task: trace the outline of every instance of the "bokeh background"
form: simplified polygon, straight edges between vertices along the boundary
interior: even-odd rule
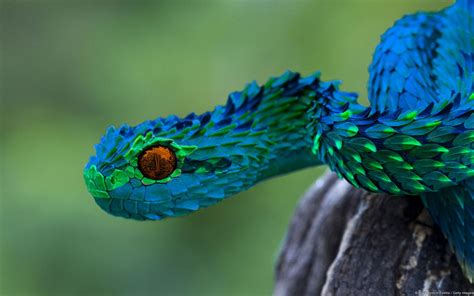
[[[307,74],[321,69],[324,79],[343,79],[343,89],[360,92],[362,98],[366,97],[367,68],[380,35],[400,16],[420,10],[435,10],[447,5],[450,1],[386,1],[174,1],[163,2],[69,1],[3,1],[0,8],[1,40],[1,112],[0,295],[269,295],[272,290],[274,264],[288,224],[300,196],[324,169],[313,168],[270,180],[220,204],[187,217],[156,222],[137,222],[109,216],[100,210],[86,191],[82,178],[82,170],[97,141],[109,124],[133,123],[173,113],[183,116],[192,111],[203,112],[225,102],[226,95],[254,79],[260,82],[289,68]]]

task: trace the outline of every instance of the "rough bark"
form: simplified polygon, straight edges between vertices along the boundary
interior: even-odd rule
[[[276,282],[273,295],[428,295],[443,292],[452,292],[446,295],[457,295],[453,292],[474,292],[474,287],[464,277],[454,255],[451,251],[447,242],[438,228],[433,222],[418,197],[396,197],[371,193],[355,189],[346,182],[329,173],[319,180],[304,196],[296,210],[283,245],[276,268]]]

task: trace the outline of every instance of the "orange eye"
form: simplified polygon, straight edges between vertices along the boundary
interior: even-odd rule
[[[139,156],[138,161],[138,167],[142,174],[146,177],[150,179],[157,180],[163,179],[171,175],[176,168],[177,164],[177,160],[174,151],[167,147],[163,146],[156,146],[145,149]]]

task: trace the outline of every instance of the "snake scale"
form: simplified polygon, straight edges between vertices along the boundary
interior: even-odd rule
[[[268,178],[311,166],[326,165],[357,188],[394,195],[418,195],[448,240],[467,278],[473,282],[474,275],[474,0],[459,0],[440,12],[418,13],[401,18],[382,37],[369,68],[369,107],[357,104],[357,94],[340,90],[338,81],[322,81],[318,72],[305,77],[289,71],[278,77],[271,78],[262,86],[253,81],[241,91],[231,93],[225,105],[199,115],[192,113],[182,119],[173,115],[146,121],[136,126],[123,125],[118,128],[110,127],[96,146],[96,155],[91,157],[83,172],[87,188],[101,208],[113,215],[140,220],[154,220],[185,215],[217,203]]]

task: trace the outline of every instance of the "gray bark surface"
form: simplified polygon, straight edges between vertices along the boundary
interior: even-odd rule
[[[465,295],[469,292],[474,292],[474,288],[463,275],[454,255],[438,227],[434,225],[429,214],[424,208],[420,199],[412,196],[400,197],[369,193],[355,188],[343,180],[339,180],[334,174],[328,173],[317,181],[308,191],[299,203],[291,222],[276,267],[276,281],[273,294],[278,296],[295,295],[454,295]]]

